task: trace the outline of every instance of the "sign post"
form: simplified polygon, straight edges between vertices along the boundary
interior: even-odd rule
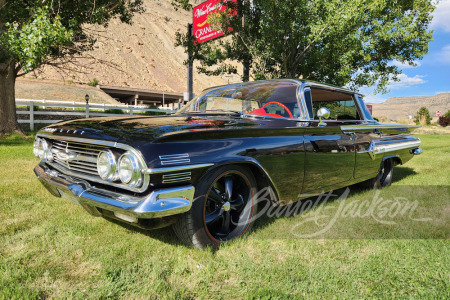
[[[192,98],[193,92],[193,71],[192,52],[191,43],[189,40],[188,53],[188,101],[190,101],[193,97]],[[193,26],[194,25],[189,23],[187,28],[188,30],[187,35],[188,33],[188,37],[192,36]]]

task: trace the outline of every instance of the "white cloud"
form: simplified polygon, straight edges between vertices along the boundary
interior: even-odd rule
[[[377,104],[382,103],[388,99],[385,97],[379,96],[377,95],[367,94],[364,98],[365,103],[370,104]]]
[[[396,66],[401,69],[408,69],[418,67],[422,66],[420,65],[422,64],[418,61],[414,61],[414,62],[416,65],[417,66],[412,66],[407,63],[408,62],[403,63],[399,61],[395,60],[392,63],[392,65]]]
[[[407,88],[409,87],[426,83],[424,76],[420,75],[416,75],[412,77],[410,77],[405,74],[399,74],[398,77],[399,81],[396,82],[392,81],[389,84],[387,88],[393,90],[393,89],[397,90]],[[387,95],[375,94],[374,92],[376,87],[372,86],[370,87],[366,87],[360,88],[360,92],[365,95],[365,99],[366,103],[383,103],[388,97]]]
[[[431,26],[434,29],[441,29],[445,31],[446,32],[450,32],[450,0],[440,0],[433,14],[433,18]]]
[[[388,89],[399,89],[409,87],[416,85],[424,84],[426,81],[422,78],[425,76],[419,75],[415,75],[414,77],[410,77],[405,74],[399,74],[398,77],[399,81],[393,81],[388,85]]]

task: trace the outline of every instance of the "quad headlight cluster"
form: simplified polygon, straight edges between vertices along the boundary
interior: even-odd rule
[[[51,161],[53,160],[53,156],[51,151],[51,147],[48,142],[44,139],[40,138],[36,138],[33,145],[33,153],[34,155],[42,160]]]
[[[99,176],[104,180],[112,182],[120,180],[124,184],[126,184],[131,187],[139,187],[142,183],[142,177],[140,165],[138,159],[134,154],[130,152],[126,152],[120,156],[118,160],[116,160],[117,155],[110,150],[105,150],[100,152],[97,158],[97,168]]]

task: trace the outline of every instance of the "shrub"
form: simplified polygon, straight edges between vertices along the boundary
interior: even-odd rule
[[[450,118],[450,110],[448,110],[445,114],[444,116],[448,118]]]
[[[418,124],[423,125],[430,125],[431,123],[431,117],[429,111],[426,107],[421,107],[418,111],[415,117],[414,121],[418,126]]]
[[[93,87],[94,87],[98,85],[99,82],[98,81],[96,78],[92,78],[94,79],[86,84]]]
[[[445,127],[449,125],[450,121],[450,117],[447,116],[447,114],[443,116],[440,116],[438,120],[438,124],[443,127]]]
[[[149,111],[145,111],[145,113],[143,114],[148,115],[164,115],[167,113],[163,112],[159,112]],[[153,105],[149,105],[148,107],[147,105],[147,109],[158,109],[157,107]]]
[[[124,114],[123,110],[119,109],[106,109],[104,112],[108,114]]]

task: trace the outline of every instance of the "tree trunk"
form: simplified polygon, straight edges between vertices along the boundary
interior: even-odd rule
[[[19,125],[17,121],[15,99],[15,81],[16,77],[15,70],[15,64],[13,60],[7,60],[4,62],[0,63],[0,135],[4,134],[8,134],[16,132],[24,134]]]

